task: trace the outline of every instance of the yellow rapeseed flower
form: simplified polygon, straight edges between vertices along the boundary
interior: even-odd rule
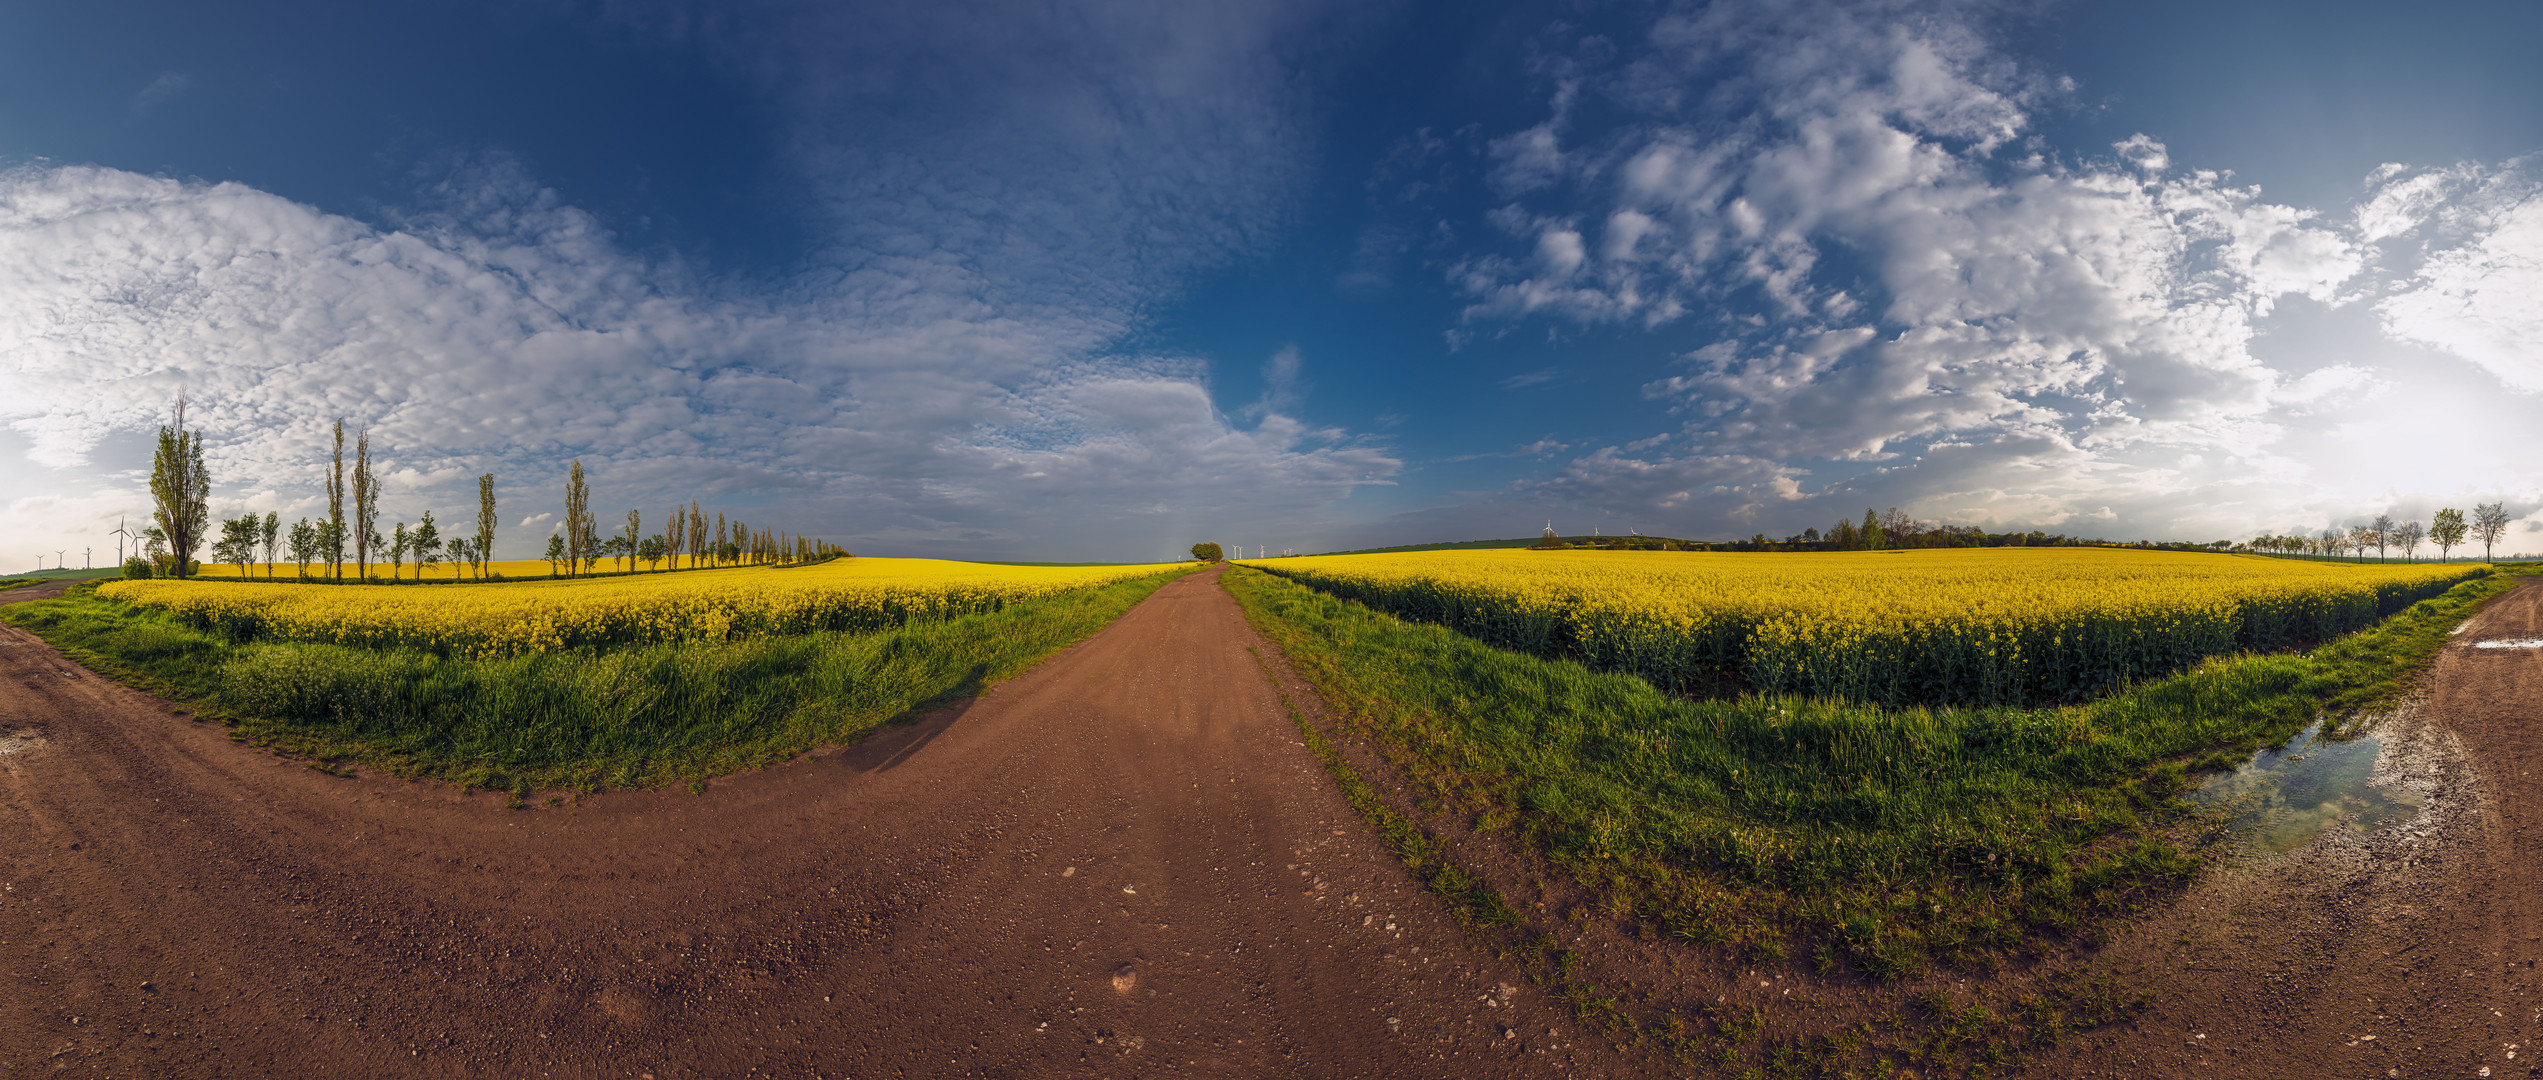
[[[1718,553],[1468,550],[1261,560],[1251,565],[1406,618],[1441,623],[1494,645],[1642,675],[1666,687],[1694,687],[1732,675],[1756,690],[1890,702],[2014,703],[2079,697],[2235,651],[2287,648],[2347,632],[2491,570],[2482,564],[2360,566],[2234,555],[2085,548],[1993,548],[1840,553]]]
[[[483,585],[316,585],[259,582],[141,580],[102,585],[99,596],[167,610],[194,625],[239,638],[424,649],[451,655],[486,658],[591,646],[725,639],[757,634],[878,630],[911,622],[996,610],[1009,603],[1174,570],[1178,564],[1083,567],[1027,567],[929,560],[858,557],[802,568],[757,567]]]

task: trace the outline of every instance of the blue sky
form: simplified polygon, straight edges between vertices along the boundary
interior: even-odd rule
[[[0,5],[0,457],[0,569],[104,543],[117,515],[146,513],[143,439],[181,388],[212,441],[217,511],[323,512],[317,459],[332,418],[370,426],[388,475],[387,517],[469,508],[477,472],[502,478],[508,554],[529,556],[553,525],[566,463],[584,460],[603,516],[692,500],[880,554],[1063,558],[1167,558],[1196,539],[1307,549],[1596,529],[1714,538],[1791,532],[1894,505],[1926,520],[2126,538],[2239,538],[2503,498],[2521,516],[2543,507],[2525,436],[2543,416],[2543,158],[2543,11],[2527,4],[2068,4],[557,4]]]

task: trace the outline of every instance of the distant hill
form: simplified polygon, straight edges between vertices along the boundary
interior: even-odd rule
[[[1522,538],[1433,543],[1321,553],[1326,554],[1370,554],[1449,550],[1508,549],[1532,547],[1544,541],[1540,535]],[[1622,545],[1632,547],[1666,544],[1688,547],[1706,543],[1676,538],[1640,536],[1583,536],[1557,537],[1562,543],[1578,546]]]
[[[56,569],[9,575],[0,575],[0,582],[8,582],[30,580],[47,580],[64,578],[81,579],[99,577],[121,576],[120,566],[89,569]]]

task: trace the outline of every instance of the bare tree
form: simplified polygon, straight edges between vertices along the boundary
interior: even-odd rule
[[[2476,505],[2472,525],[2472,536],[2484,544],[2485,551],[2484,562],[2491,561],[2493,547],[2498,540],[2503,538],[2510,520],[2502,501]]]
[[[2379,561],[2384,560],[2388,544],[2394,541],[2399,527],[2389,512],[2378,515],[2367,527],[2371,542],[2378,552]]]
[[[2396,534],[2396,543],[2404,549],[2406,559],[2414,557],[2416,548],[2428,535],[2422,523],[2415,519],[2405,523]]]

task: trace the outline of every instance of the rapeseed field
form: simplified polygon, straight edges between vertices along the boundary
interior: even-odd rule
[[[375,560],[366,567],[370,581],[472,581],[479,577],[477,564],[438,561],[428,566],[410,562],[395,564]],[[244,578],[251,580],[280,582],[329,580],[330,568],[325,562],[312,562],[307,564],[250,562]],[[483,565],[486,572],[499,579],[543,579],[556,576],[557,564],[545,560],[494,560]],[[204,561],[189,577],[208,579],[241,579],[238,564]],[[622,573],[628,562],[613,556],[596,562],[593,566],[602,574]],[[348,560],[341,571],[346,582],[355,582],[362,570]],[[688,570],[683,558],[672,563],[677,569]]]
[[[1759,692],[1896,704],[2010,704],[2081,699],[2130,682],[2179,672],[2213,656],[2301,647],[2347,633],[2492,570],[2485,564],[2349,565],[2232,555],[2060,547],[1789,554],[1473,550],[1258,560],[1247,564],[1403,618],[1442,624],[1491,645],[1641,676],[1667,689],[1701,689],[1732,681]]]
[[[168,613],[187,625],[237,641],[294,642],[372,648],[404,648],[469,659],[492,659],[586,647],[731,640],[766,635],[870,631],[999,610],[1012,603],[1172,571],[1168,564],[1079,567],[1007,566],[922,559],[853,558],[800,568],[751,567],[676,573],[419,588],[384,585],[317,586],[279,582],[136,580],[101,586],[99,597]]]

